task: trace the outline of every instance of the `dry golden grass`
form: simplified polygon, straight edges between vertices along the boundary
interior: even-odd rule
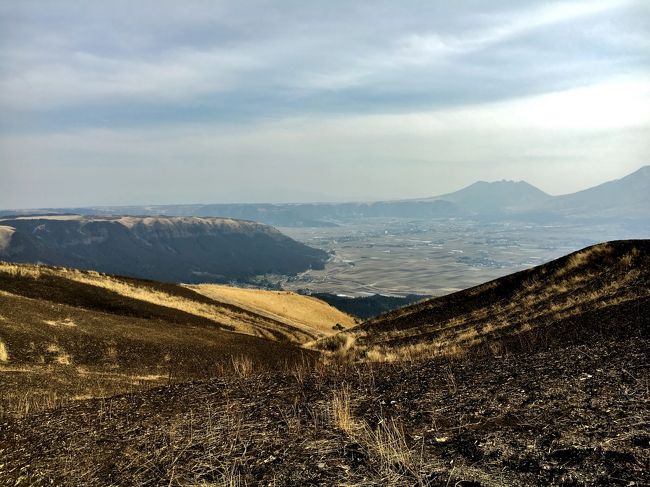
[[[508,337],[514,337],[532,333],[551,324],[575,318],[586,312],[607,312],[608,307],[650,298],[650,289],[645,283],[644,271],[650,263],[650,259],[635,247],[631,249],[617,249],[611,244],[602,244],[577,252],[555,269],[538,268],[521,282],[515,290],[507,291],[503,298],[457,314],[443,313],[444,318],[435,319],[435,314],[426,314],[428,321],[421,319],[417,326],[399,326],[399,321],[409,322],[411,313],[424,307],[406,308],[371,321],[362,329],[355,329],[317,343],[314,346],[334,356],[383,362],[406,361],[439,357],[457,358],[480,346],[493,350],[502,350],[494,343]],[[464,292],[469,299],[485,291],[495,290],[499,285],[497,281]],[[383,319],[394,325],[386,327],[379,332],[373,332],[372,325],[381,324]],[[431,309],[440,309],[433,305]]]
[[[411,476],[415,481],[415,485],[420,485],[418,472],[420,462],[416,461],[417,456],[412,448],[408,445],[402,425],[393,418],[381,418],[374,429],[369,426],[367,422],[356,418],[352,411],[352,395],[348,384],[342,384],[337,390],[333,391],[330,403],[330,416],[332,425],[347,435],[355,442],[361,445],[376,466],[378,473],[386,480],[387,484],[392,484],[397,481],[403,481],[405,476]]]
[[[259,331],[255,329],[249,319],[232,311],[222,308],[217,302],[214,305],[195,301],[182,297],[169,294],[155,289],[133,284],[115,277],[90,272],[86,272],[70,269],[61,269],[63,276],[74,281],[101,287],[127,297],[136,299],[154,304],[176,309],[234,327],[237,332],[255,335],[260,335]]]
[[[287,291],[274,291],[244,288],[212,284],[187,286],[208,297],[265,315],[282,322],[311,331],[317,331],[324,336],[334,335],[335,331],[333,327],[338,323],[346,328],[352,327],[356,324],[353,317],[316,298]]]
[[[9,354],[6,345],[0,339],[0,362],[7,362],[9,359]]]
[[[574,254],[568,260],[567,264],[559,270],[555,275],[559,277],[575,269],[586,266],[591,260],[599,258],[613,251],[612,246],[606,243],[590,247]]]
[[[217,324],[231,326],[236,332],[275,340],[279,334],[294,342],[301,343],[320,337],[331,335],[336,331],[332,327],[338,323],[347,328],[355,324],[354,318],[315,298],[304,296],[289,292],[277,292],[210,285],[192,286],[190,288],[209,298],[214,300],[214,304],[193,300],[182,296],[171,294],[144,284],[92,271],[0,262],[0,273],[37,279],[43,276],[54,276],[105,289],[126,297],[178,310],[213,321]],[[243,311],[239,311],[221,303],[239,307]]]
[[[352,417],[350,399],[350,389],[345,385],[338,390],[333,392],[330,407],[331,418],[332,422],[336,427],[345,432],[350,434],[358,429]]]
[[[5,273],[11,276],[28,277],[36,279],[41,276],[41,271],[42,267],[37,265],[15,264],[0,261],[0,272]]]

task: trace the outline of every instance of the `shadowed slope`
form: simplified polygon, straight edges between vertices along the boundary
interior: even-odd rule
[[[312,268],[321,268],[328,257],[324,251],[311,248],[288,237],[272,227],[254,222],[222,218],[172,217],[109,217],[70,215],[14,217],[0,219],[0,259],[25,263],[40,263],[85,269],[92,269],[110,273],[170,282],[227,282],[231,280],[246,280],[265,273],[294,274]]]
[[[395,364],[359,364],[355,366],[268,374],[188,383],[102,400],[82,401],[48,413],[0,422],[0,484],[15,485],[20,478],[26,485],[177,485],[309,485],[404,486],[496,486],[645,485],[650,481],[647,417],[648,341],[627,339],[618,342],[571,346],[564,349],[492,359],[486,357],[463,361],[438,360]]]
[[[313,298],[290,293],[273,294],[276,309],[288,309],[284,315],[271,313],[262,303],[268,293],[251,289],[242,291],[251,301],[242,307],[233,300],[224,301],[198,293],[185,286],[107,275],[92,271],[0,262],[0,414],[24,414],[26,410],[48,408],[58,401],[72,398],[104,396],[143,386],[175,380],[185,380],[210,377],[244,357],[258,368],[279,368],[315,355],[313,351],[302,350],[298,345],[334,333],[333,326],[344,318],[346,324],[354,323],[350,317]]]

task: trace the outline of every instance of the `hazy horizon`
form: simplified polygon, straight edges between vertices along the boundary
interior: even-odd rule
[[[454,191],[480,180],[523,180],[552,195],[570,193],[623,177],[650,163],[650,42],[646,26],[650,18],[650,4],[641,1],[519,2],[505,0],[494,2],[431,3],[353,2],[304,3],[284,2],[84,2],[5,2],[0,9],[0,209],[209,203],[363,201],[429,197]]]
[[[116,207],[183,206],[218,204],[309,204],[317,204],[321,203],[326,204],[387,201],[405,201],[411,199],[416,199],[436,197],[462,190],[476,183],[486,182],[490,183],[507,182],[514,182],[512,183],[524,182],[530,184],[528,181],[502,178],[497,180],[489,181],[478,180],[458,188],[453,189],[440,194],[432,195],[410,196],[406,198],[383,199],[379,198],[357,198],[351,199],[337,198],[326,195],[320,195],[320,200],[318,195],[310,194],[310,199],[306,199],[302,200],[298,199],[294,200],[287,199],[279,200],[268,199],[233,201],[182,201],[159,203],[148,203],[132,204],[128,203],[114,204],[98,204],[59,206],[22,207],[4,208],[0,207],[0,210],[27,210],[32,209],[36,210],[49,209]],[[592,188],[601,184],[613,181],[629,175],[628,173],[614,179],[597,183],[593,186],[588,186],[578,189],[574,192],[570,193],[554,194],[544,191],[544,189],[534,185],[532,186],[543,191],[551,196],[561,196],[570,194]],[[638,168],[631,173],[634,173],[645,167],[650,167],[650,165],[646,165]]]

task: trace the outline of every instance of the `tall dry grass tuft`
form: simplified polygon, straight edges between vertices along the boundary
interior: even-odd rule
[[[408,444],[403,427],[395,418],[380,418],[376,428],[371,428],[366,421],[354,417],[351,407],[351,389],[345,384],[333,393],[330,403],[330,418],[333,425],[357,443],[363,447],[377,470],[389,485],[408,477],[410,483],[414,485],[422,485],[419,472],[422,459],[418,462],[417,457]]]
[[[70,399],[61,396],[55,391],[42,392],[36,393],[29,392],[22,394],[17,394],[5,405],[0,406],[0,420],[7,418],[22,418],[45,411],[56,409],[70,402]]]
[[[252,375],[254,370],[254,365],[253,361],[251,357],[246,355],[236,355],[231,357],[231,361],[232,369],[234,373],[237,377],[243,378],[248,377]]]
[[[358,429],[353,419],[351,411],[350,394],[349,386],[345,385],[338,390],[333,392],[330,407],[330,411],[332,422],[339,429],[348,434],[352,434]]]
[[[370,452],[379,463],[379,469],[389,478],[394,477],[396,475],[400,477],[408,475],[416,481],[419,477],[418,472],[419,468],[414,452],[407,443],[406,437],[402,425],[394,419],[387,419],[385,418],[380,420],[378,425],[374,431],[366,427],[364,435]]]

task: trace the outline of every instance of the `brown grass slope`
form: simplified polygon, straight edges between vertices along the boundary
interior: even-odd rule
[[[286,323],[294,327],[312,332],[316,329],[322,334],[328,336],[334,334],[334,326],[338,324],[345,328],[353,327],[356,323],[353,317],[327,304],[320,299],[295,293],[290,291],[278,291],[254,289],[214,284],[202,284],[190,286],[192,290],[223,303],[228,303],[235,306],[267,317],[273,320]]]
[[[373,319],[353,329],[317,343],[315,347],[372,360],[395,360],[442,355],[453,356],[470,352],[488,352],[496,354],[525,349],[529,351],[557,344],[582,341],[598,336],[614,338],[641,333],[646,336],[650,319],[650,240],[615,241],[592,246],[546,264],[520,272],[459,292],[406,307]]]
[[[256,367],[278,369],[289,363],[315,354],[298,347],[302,343],[333,333],[332,327],[339,318],[351,319],[322,302],[293,294],[276,296],[276,302],[294,308],[305,306],[317,314],[311,327],[308,319],[292,322],[291,315],[269,314],[265,308],[256,313],[254,306],[242,307],[200,294],[184,286],[133,279],[71,269],[0,262],[0,414],[20,414],[53,406],[71,399],[109,395],[134,389],[174,381],[211,377],[245,357],[255,362]],[[247,295],[254,295],[256,290],[246,290]],[[330,318],[329,329],[324,324]]]
[[[650,342],[647,338],[648,302],[648,244],[638,242],[614,242],[589,248],[549,264],[457,294],[402,310],[343,334],[332,343],[346,342],[359,356],[387,358],[381,347],[392,340],[396,358],[421,358],[390,363],[298,360],[283,370],[263,371],[241,362],[219,377],[115,396],[71,403],[45,412],[0,417],[0,485],[169,485],[242,485],[459,486],[638,486],[650,484]],[[495,328],[473,343],[462,334],[486,325],[495,312],[502,311],[514,326]],[[433,318],[461,325],[442,347],[430,347],[438,332],[424,327]],[[516,318],[532,327],[524,332],[514,325]],[[62,315],[56,326],[74,328]],[[494,353],[458,353],[453,347],[467,351],[476,350]],[[482,319],[473,314],[483,308],[489,310]],[[510,302],[518,303],[518,309],[504,312]],[[428,351],[408,348],[424,344]],[[42,307],[53,303],[38,300]],[[237,335],[217,328],[218,333]],[[528,353],[505,353],[524,349]]]

